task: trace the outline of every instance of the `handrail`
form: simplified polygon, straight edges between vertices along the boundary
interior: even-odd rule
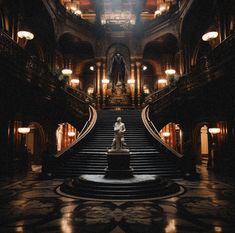
[[[86,122],[79,135],[75,141],[69,145],[70,146],[66,148],[55,155],[54,156],[55,158],[59,158],[63,154],[70,150],[70,149],[78,143],[84,138],[85,138],[92,129],[94,126],[97,120],[97,113],[95,109],[90,104],[89,106],[89,118]]]
[[[65,90],[64,88],[65,92],[66,92],[71,95],[77,98],[79,97],[79,98],[82,102],[92,104],[90,103],[94,102],[93,98],[85,93],[79,90],[73,88],[69,86],[66,86]]]
[[[159,131],[156,128],[152,121],[150,120],[149,115],[149,105],[147,105],[147,106],[143,108],[141,115],[142,120],[145,126],[148,131],[154,138],[156,140],[162,145],[169,151],[174,155],[178,157],[178,158],[182,158],[184,155],[178,152],[171,147],[161,139]]]

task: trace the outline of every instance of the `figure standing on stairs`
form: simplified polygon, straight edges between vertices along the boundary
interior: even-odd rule
[[[122,118],[121,117],[117,117],[117,120],[114,125],[114,138],[112,144],[112,150],[118,151],[119,150],[125,149],[127,145],[126,145],[124,137],[124,133],[126,132],[125,124],[122,122]]]

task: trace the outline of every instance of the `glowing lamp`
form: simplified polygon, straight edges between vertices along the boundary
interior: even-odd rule
[[[89,87],[87,91],[88,94],[90,95],[94,93],[94,88],[93,87]]]
[[[127,83],[130,84],[135,84],[135,79],[128,79]]]
[[[81,10],[77,9],[74,11],[74,14],[79,16],[83,14],[82,13]]]
[[[221,129],[220,131],[220,128],[209,128],[209,133],[213,134],[217,134],[220,133]]]
[[[70,69],[63,69],[62,72],[63,75],[71,75],[72,74],[72,70]]]
[[[71,79],[70,82],[72,84],[79,84],[80,82],[80,80],[78,79]]]
[[[162,133],[163,137],[170,137],[170,132],[164,132]]]
[[[158,82],[158,84],[167,84],[167,80],[165,79],[159,79]]]
[[[68,132],[68,137],[73,137],[77,134],[75,132],[71,131]]]
[[[203,35],[202,38],[203,41],[208,41],[214,39],[218,37],[218,32],[216,31],[210,31],[212,32],[208,32]]]
[[[156,18],[157,16],[161,15],[162,12],[160,10],[156,10],[154,13],[154,17]]]
[[[28,127],[19,127],[18,129],[18,133],[23,134],[28,134],[30,132],[30,128]]]
[[[172,69],[167,69],[166,71],[165,69],[165,74],[168,75],[172,75],[176,74],[176,70]]]
[[[147,70],[147,66],[144,65],[142,68],[144,71]]]
[[[90,69],[92,71],[94,71],[94,66],[90,66],[89,70]]]
[[[102,83],[105,84],[107,84],[111,81],[108,79],[102,79]]]
[[[18,31],[17,34],[18,37],[22,39],[23,38],[25,38],[27,40],[32,40],[34,38],[34,34],[28,31]]]

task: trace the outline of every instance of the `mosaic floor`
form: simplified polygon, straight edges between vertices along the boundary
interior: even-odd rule
[[[235,187],[232,181],[227,179],[221,179],[209,173],[205,167],[199,168],[202,178],[200,181],[195,181],[175,180],[185,187],[187,191],[180,196],[167,199],[152,201],[124,202],[108,202],[78,200],[59,196],[54,190],[63,180],[40,180],[37,173],[31,173],[23,179],[11,181],[0,180],[0,233],[7,233],[21,232],[34,233],[40,232],[53,233],[149,233],[219,233],[223,232],[228,233],[235,233]]]

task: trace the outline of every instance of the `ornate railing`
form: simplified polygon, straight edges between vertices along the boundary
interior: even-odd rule
[[[195,90],[199,90],[204,87],[216,81],[224,78],[224,72],[229,72],[232,68],[234,71],[235,51],[235,34],[232,34],[212,51],[207,58],[204,57],[197,65],[192,73],[184,76],[180,78],[178,82],[174,85],[169,86],[146,97],[144,104],[146,105],[142,111],[142,119],[147,129],[150,133],[166,150],[180,158],[183,156],[172,148],[162,140],[158,131],[156,127],[150,119],[149,112],[156,112],[158,116],[164,109],[168,109],[175,104],[175,102],[179,100],[183,100],[186,95],[191,96],[196,93]],[[222,68],[223,72],[220,72]]]
[[[89,117],[81,131],[80,131],[79,135],[75,141],[69,145],[70,146],[66,148],[57,154],[56,153],[55,158],[59,158],[63,155],[66,155],[66,152],[70,152],[72,148],[76,145],[77,146],[89,133],[93,128],[94,127],[97,120],[97,113],[95,109],[91,106],[89,106]]]
[[[88,106],[93,103],[92,98],[81,91],[72,89],[71,87],[67,87],[63,85],[56,75],[51,72],[48,67],[47,64],[41,61],[36,57],[29,54],[14,41],[6,34],[4,32],[0,32],[0,65],[1,63],[0,71],[5,72],[18,79],[22,80],[22,82],[28,83],[37,88],[44,98],[49,100],[54,99],[62,99],[59,97],[63,96],[63,103],[68,105],[74,112],[86,114],[88,113]]]
[[[63,6],[59,0],[55,0],[52,2],[48,4],[52,4],[53,3],[55,7],[57,12],[57,16],[61,16],[64,18],[62,19],[67,18],[78,25],[82,28],[89,34],[93,33],[96,34],[97,32],[97,28],[94,24],[89,22],[89,21],[83,19],[79,16],[69,11]]]
[[[223,73],[228,72],[228,70],[233,68],[234,64],[235,56],[235,34],[232,34],[225,40],[214,49],[207,57],[203,57],[198,63],[194,69],[194,71],[179,78],[179,80],[173,85],[168,86],[160,91],[158,91],[146,97],[144,105],[150,105],[150,110],[157,110],[157,112],[161,112],[163,109],[167,109],[174,102],[186,95],[189,95],[196,90],[198,90],[203,87],[224,77]]]
[[[142,111],[141,115],[142,119],[143,122],[145,126],[148,131],[153,137],[153,138],[161,144],[165,149],[166,150],[172,154],[179,158],[181,158],[184,156],[178,152],[171,147],[166,143],[163,141],[158,130],[156,128],[152,121],[150,120],[149,115],[149,106],[147,105]]]

